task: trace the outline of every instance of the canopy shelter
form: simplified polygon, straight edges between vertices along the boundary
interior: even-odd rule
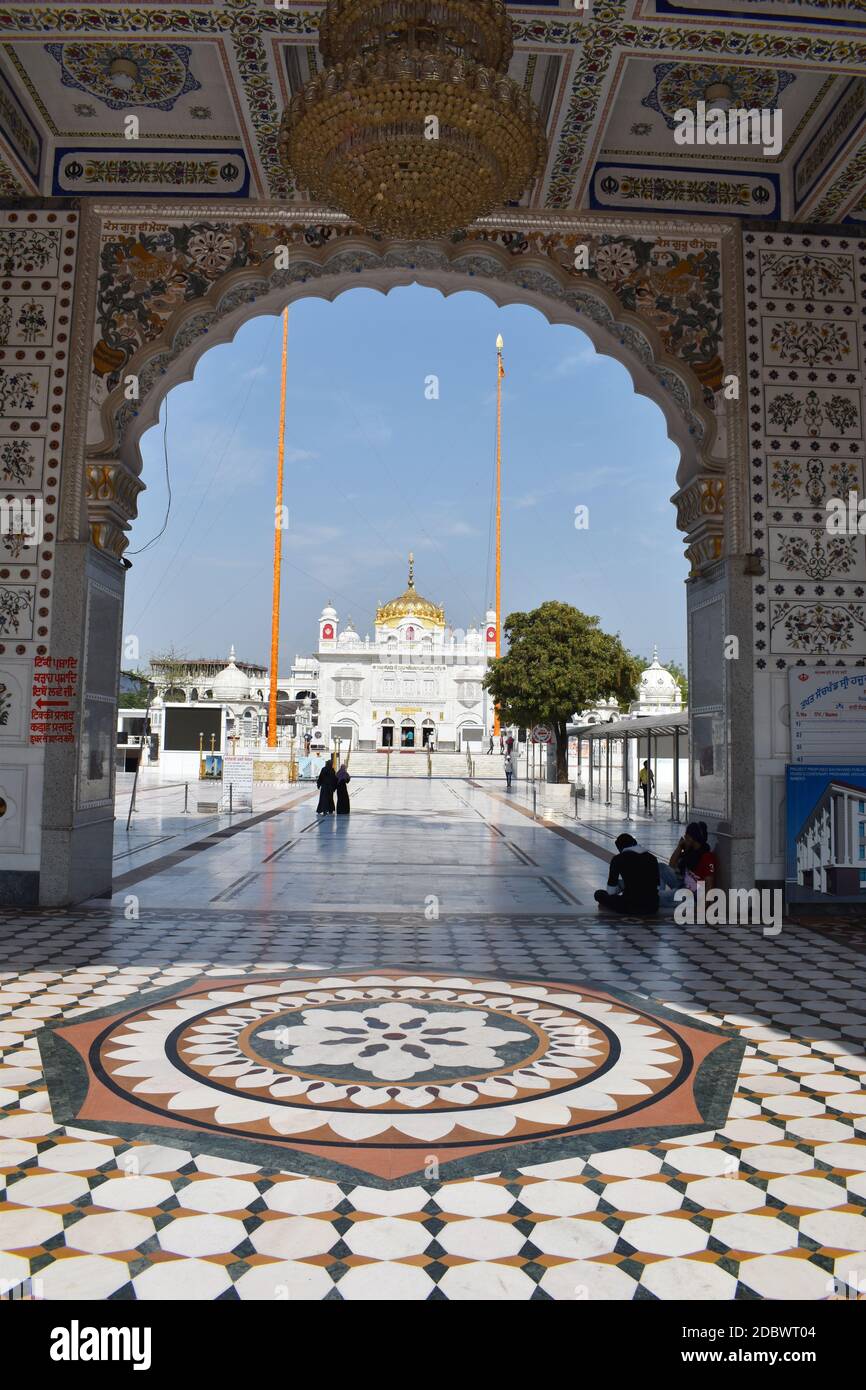
[[[578,785],[585,784],[587,801],[612,806],[616,800],[628,815],[631,807],[638,804],[641,794],[637,779],[630,785],[631,751],[635,747],[637,767],[646,759],[654,774],[656,789],[652,808],[658,809],[658,759],[672,760],[672,787],[670,791],[670,819],[677,821],[688,821],[688,796],[686,788],[681,796],[680,757],[689,757],[689,722],[687,713],[669,714],[580,725],[568,724],[568,741],[577,740],[576,772]],[[613,751],[618,742],[620,747],[620,786],[613,787]]]

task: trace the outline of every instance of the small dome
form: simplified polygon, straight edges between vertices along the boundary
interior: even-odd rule
[[[211,698],[216,701],[227,702],[234,700],[245,700],[249,698],[249,679],[241,669],[235,664],[235,648],[231,646],[228,665],[224,668],[214,677],[211,690]]]
[[[641,706],[653,705],[678,706],[682,704],[682,693],[675,677],[658,662],[657,648],[654,648],[652,664],[642,672],[638,692],[638,701]]]
[[[327,605],[323,608],[320,620],[328,620],[335,621],[338,619],[338,615],[330,600],[329,600]]]
[[[358,635],[353,626],[351,617],[350,617],[345,628],[340,634],[338,638],[338,645],[347,645],[359,641]]]

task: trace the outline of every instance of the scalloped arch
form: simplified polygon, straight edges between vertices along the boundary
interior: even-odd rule
[[[184,303],[172,315],[160,337],[140,347],[123,369],[138,376],[139,401],[124,400],[122,384],[106,397],[91,423],[87,459],[119,458],[133,473],[141,473],[140,438],[158,419],[162,400],[175,384],[192,379],[197,361],[209,347],[230,341],[251,317],[280,314],[287,303],[314,296],[331,301],[349,289],[361,287],[387,293],[395,287],[416,284],[439,290],[444,296],[469,290],[484,294],[500,306],[521,303],[536,308],[549,322],[582,328],[599,352],[617,359],[628,371],[637,392],[653,400],[664,413],[669,436],[682,452],[676,481],[682,489],[704,469],[719,470],[719,462],[711,459],[717,423],[704,401],[704,390],[692,368],[667,354],[658,331],[649,319],[626,309],[605,285],[570,274],[548,255],[531,254],[515,258],[497,244],[474,241],[459,243],[378,243],[360,235],[315,248],[305,245],[299,228],[288,271],[243,267],[217,278],[206,295]]]

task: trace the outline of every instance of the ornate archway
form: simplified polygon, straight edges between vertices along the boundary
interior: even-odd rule
[[[120,204],[86,208],[84,236],[91,282],[80,302],[77,345],[88,344],[89,400],[77,423],[85,464],[65,491],[61,532],[67,539],[87,533],[102,553],[120,560],[142,483],[139,440],[157,420],[162,400],[174,384],[192,378],[198,358],[213,344],[229,341],[247,320],[262,313],[278,314],[287,303],[310,295],[330,299],[358,285],[387,293],[393,287],[417,282],[448,294],[473,288],[500,304],[525,303],[538,308],[550,322],[579,325],[600,352],[613,356],[628,369],[636,389],[659,404],[681,456],[674,501],[694,575],[740,544],[744,486],[738,405],[725,399],[725,379],[738,374],[740,347],[735,301],[737,228],[727,224],[660,219],[515,214],[483,221],[465,235],[417,244],[376,240],[338,217],[311,210],[308,222],[277,207],[184,209],[152,204],[131,214]]]

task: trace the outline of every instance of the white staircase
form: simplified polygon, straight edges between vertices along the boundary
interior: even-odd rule
[[[394,751],[390,754],[353,751],[349,765],[350,774],[355,777],[428,778],[428,758],[425,752],[402,753]],[[437,753],[431,756],[432,777],[453,779],[468,778],[469,774],[466,754]],[[476,777],[495,777],[504,781],[501,756],[487,757],[483,755],[474,760]]]

